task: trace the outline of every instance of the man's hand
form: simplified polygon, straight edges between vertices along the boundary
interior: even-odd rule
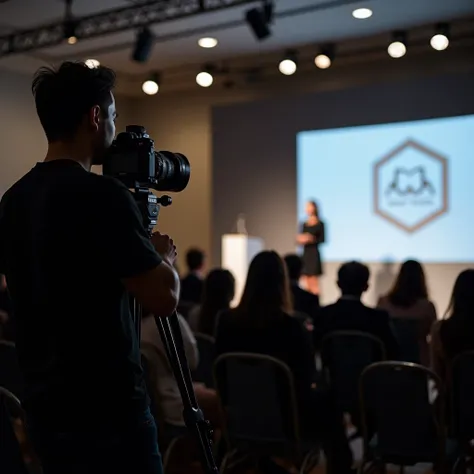
[[[167,235],[160,234],[159,232],[154,232],[151,237],[151,241],[156,251],[163,259],[167,263],[173,267],[175,261],[177,257],[177,250],[172,239]]]

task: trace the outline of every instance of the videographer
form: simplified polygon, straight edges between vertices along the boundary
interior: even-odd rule
[[[157,233],[149,239],[138,208],[129,190],[116,179],[91,173],[91,165],[100,165],[115,136],[116,107],[113,92],[115,73],[106,67],[89,68],[83,63],[64,62],[57,70],[42,67],[36,74],[32,86],[38,115],[48,141],[47,156],[6,192],[0,204],[0,272],[5,273],[15,312],[18,356],[26,384],[26,395],[23,402],[33,443],[43,464],[44,474],[112,473],[135,474],[157,474],[163,471],[158,449],[156,427],[150,412],[140,361],[139,342],[129,308],[128,292],[149,311],[160,317],[169,316],[176,308],[179,291],[179,280],[173,265],[177,255],[175,246],[168,236]]]

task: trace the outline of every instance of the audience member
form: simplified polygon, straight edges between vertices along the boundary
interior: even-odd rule
[[[425,365],[429,365],[429,350],[427,340],[432,324],[436,321],[436,310],[433,303],[428,298],[428,292],[425,279],[425,275],[421,264],[414,260],[408,260],[402,264],[394,285],[388,294],[380,298],[378,304],[379,309],[387,310],[392,318],[418,320],[420,324],[419,333],[420,361]]]
[[[460,273],[454,285],[449,306],[446,315],[445,319],[435,322],[432,328],[431,335],[432,362],[434,371],[443,379],[446,379],[448,375],[448,368],[452,360],[458,355],[466,351],[474,350],[474,269],[469,269]]]
[[[368,284],[370,273],[368,267],[358,262],[352,261],[342,265],[339,270],[337,283],[341,291],[341,297],[337,302],[328,306],[321,308],[319,321],[320,325],[315,328],[318,343],[326,335],[331,332],[341,330],[354,330],[369,333],[377,337],[384,343],[388,358],[395,359],[398,353],[398,344],[390,324],[389,315],[385,310],[376,309],[365,306],[361,300],[362,294],[368,290]]]
[[[188,249],[186,256],[186,262],[188,269],[188,273],[181,281],[181,287],[180,300],[191,303],[199,304],[202,298],[203,282],[203,274],[205,262],[205,255],[203,251],[196,248]]]
[[[211,271],[209,273],[204,281],[203,294],[201,305],[192,309],[189,314],[188,321],[190,326],[193,331],[211,336],[215,335],[216,322],[219,312],[230,309],[230,304],[234,297],[235,291],[235,280],[231,272],[227,270],[218,268]]]
[[[151,344],[162,356],[157,363],[157,378],[159,382],[156,388],[159,395],[161,408],[165,423],[174,426],[185,426],[183,418],[183,405],[178,386],[168,361],[165,348],[154,319],[151,315],[147,315],[142,319],[141,336],[141,341]],[[218,410],[218,402],[215,390],[210,389],[199,383],[195,383],[194,388],[197,400],[206,417],[212,424],[215,429],[220,426]],[[197,343],[195,338],[185,319],[178,312],[178,317],[186,356],[190,370],[196,369],[199,359]]]
[[[315,378],[315,364],[310,341],[300,323],[290,315],[292,311],[289,283],[284,263],[278,254],[272,251],[264,251],[257,255],[251,262],[243,295],[238,307],[222,314],[217,327],[216,344],[216,355],[232,352],[241,352],[265,354],[276,358],[287,364],[293,374],[303,429],[307,435],[320,438],[327,456],[333,461],[334,472],[341,473],[350,472],[352,457],[343,428],[342,415],[338,416],[328,391],[312,389]]]
[[[308,315],[312,320],[314,325],[319,308],[319,296],[303,289],[299,285],[299,281],[302,275],[303,263],[302,259],[297,254],[290,254],[285,256],[284,260],[287,268],[289,278],[294,310]]]

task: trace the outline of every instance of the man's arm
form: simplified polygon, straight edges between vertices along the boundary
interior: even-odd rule
[[[129,293],[133,295],[142,306],[148,311],[159,317],[165,317],[170,316],[177,307],[179,296],[179,278],[174,268],[170,265],[163,261],[161,264],[150,270],[135,276],[122,279],[123,284]]]
[[[177,306],[179,294],[179,279],[173,264],[177,254],[173,241],[166,235],[156,233],[150,238],[143,224],[143,218],[131,192],[119,182],[111,179],[102,180],[101,187],[101,203],[106,207],[101,211],[99,206],[94,207],[94,212],[99,212],[96,216],[96,221],[101,228],[100,239],[101,258],[103,258],[110,272],[122,282],[126,288],[146,310],[160,317],[170,316]],[[107,239],[110,229],[114,229],[114,237]]]

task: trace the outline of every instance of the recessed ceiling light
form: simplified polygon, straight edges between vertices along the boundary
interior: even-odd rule
[[[159,90],[159,86],[157,82],[154,80],[146,80],[142,85],[142,89],[145,94],[149,95],[153,95],[157,94]]]
[[[213,48],[218,45],[218,41],[216,38],[210,37],[203,37],[198,40],[198,45],[203,48],[207,48],[208,49]]]
[[[352,16],[357,19],[366,19],[371,17],[373,13],[371,9],[367,8],[357,8],[359,9],[355,9],[352,13]]]

